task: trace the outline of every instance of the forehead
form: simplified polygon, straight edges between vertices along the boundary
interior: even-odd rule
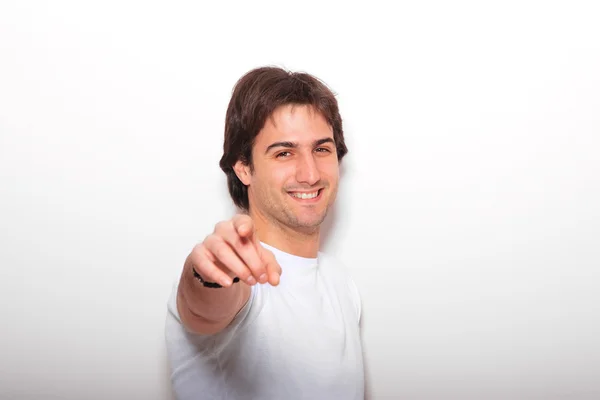
[[[263,144],[268,146],[271,142],[284,140],[299,143],[311,143],[315,140],[321,139],[329,137],[333,138],[333,131],[323,114],[310,105],[289,104],[277,108],[265,122],[264,126],[259,133],[256,139],[256,144]]]

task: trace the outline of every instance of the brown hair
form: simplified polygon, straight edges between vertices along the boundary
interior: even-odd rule
[[[247,187],[239,180],[233,169],[234,164],[239,160],[252,168],[252,148],[256,137],[264,125],[266,121],[278,107],[289,104],[309,105],[322,114],[332,128],[339,162],[348,151],[343,137],[342,121],[335,96],[325,84],[310,74],[298,72],[290,72],[278,67],[260,67],[250,71],[240,78],[235,86],[228,106],[226,115],[223,154],[219,164],[227,176],[228,188],[234,203],[240,208],[247,211],[249,207]]]

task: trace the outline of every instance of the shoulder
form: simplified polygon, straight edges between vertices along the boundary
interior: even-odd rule
[[[337,257],[331,254],[327,253],[319,252],[319,265],[335,274],[340,276],[346,279],[352,280],[352,274],[350,269]]]

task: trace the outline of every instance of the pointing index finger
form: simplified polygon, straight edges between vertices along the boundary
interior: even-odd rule
[[[237,214],[233,219],[233,223],[237,233],[242,237],[250,239],[253,235],[254,229],[253,222],[249,216],[245,215]]]
[[[238,235],[236,242],[234,246],[239,255],[250,269],[258,282],[264,283],[268,280],[267,269],[267,265],[261,257],[261,247],[257,237],[252,219],[246,215],[238,214],[232,220],[236,235]]]

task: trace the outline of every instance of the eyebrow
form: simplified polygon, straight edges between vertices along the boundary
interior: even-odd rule
[[[267,147],[265,153],[268,153],[271,149],[279,147],[290,148],[297,148],[299,143],[287,141],[283,141],[281,142],[277,142],[273,143]],[[326,143],[330,143],[335,144],[334,140],[332,138],[328,137],[329,138],[325,138],[314,141],[313,144],[314,147],[319,146]]]

